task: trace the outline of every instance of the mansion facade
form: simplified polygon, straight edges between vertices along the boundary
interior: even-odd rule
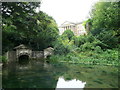
[[[74,35],[79,36],[79,35],[83,35],[87,34],[87,33],[83,25],[82,26],[82,22],[78,23],[74,23],[66,21],[66,22],[63,23],[59,28],[59,33],[61,36],[64,32],[66,30],[71,29],[69,30],[73,31]]]

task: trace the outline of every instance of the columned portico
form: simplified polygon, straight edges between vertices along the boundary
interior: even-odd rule
[[[86,34],[86,32],[84,26],[83,27],[82,22],[80,23],[76,23],[68,22],[64,22],[59,28],[60,35],[62,35],[62,34],[65,30],[70,29],[72,32],[73,30],[74,35],[76,35],[77,36]]]

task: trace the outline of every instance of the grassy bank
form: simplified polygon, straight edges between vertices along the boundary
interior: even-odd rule
[[[111,65],[118,66],[119,65],[118,56],[118,51],[116,50],[107,50],[105,51],[99,52],[99,53],[95,51],[90,51],[78,52],[74,51],[65,55],[55,55],[50,57],[50,60],[53,62],[60,62],[73,63],[77,63],[90,64],[105,65]]]
[[[60,36],[59,36],[56,42],[54,47],[55,55],[51,57],[50,58],[52,62],[58,62],[75,63],[80,63],[89,64],[106,65],[113,65],[117,66],[119,65],[118,56],[118,48],[120,47],[119,44],[116,44],[116,46],[111,43],[111,41],[108,43],[98,39],[96,36],[94,36],[90,33],[87,35],[74,36],[73,32],[71,30],[67,30]]]

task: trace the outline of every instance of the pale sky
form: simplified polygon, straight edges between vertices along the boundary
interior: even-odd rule
[[[96,2],[99,0],[42,0],[42,3],[40,9],[41,10],[51,16],[55,19],[58,25],[59,26],[66,21],[75,22],[73,23],[84,21],[89,15],[90,9],[91,11],[91,6]]]

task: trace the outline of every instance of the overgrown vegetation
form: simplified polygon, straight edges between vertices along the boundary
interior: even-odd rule
[[[120,12],[119,6],[119,2],[100,2],[96,3],[92,10],[91,14],[91,18],[84,22],[84,24],[88,33],[87,35],[78,36],[74,36],[73,32],[70,30],[66,30],[60,37],[58,34],[58,29],[57,25],[55,21],[52,17],[41,11],[40,10],[37,14],[35,11],[36,8],[39,7],[40,3],[30,2],[32,3],[26,2],[10,2],[12,3],[3,2],[2,5],[2,14],[3,26],[2,24],[3,31],[2,29],[3,35],[3,40],[2,44],[3,48],[3,54],[7,51],[20,44],[24,44],[30,47],[34,50],[42,50],[45,48],[50,47],[48,46],[54,47],[55,51],[55,55],[49,58],[52,60],[50,61],[59,62],[81,63],[94,64],[117,65],[118,65],[118,52],[117,48],[120,47],[119,43],[120,35],[120,27],[117,25],[120,21],[118,18],[119,16],[118,12]]]
[[[55,49],[56,55],[51,57],[51,60],[56,61],[56,60],[62,62],[79,63],[96,64],[113,65],[117,65],[117,67],[119,63],[118,58],[118,49],[120,45],[118,44],[120,43],[118,40],[120,37],[120,27],[118,26],[119,20],[118,18],[119,16],[118,12],[120,11],[119,7],[119,2],[99,2],[97,3],[96,3],[92,10],[91,15],[91,19],[88,19],[85,23],[84,21],[84,25],[87,25],[86,28],[88,35],[84,36],[73,36],[72,33],[72,31],[70,35],[70,30],[66,30],[58,39],[55,45]]]
[[[112,65],[118,65],[118,49],[112,48],[114,49],[107,49],[107,48],[106,44],[102,43],[102,42],[91,35],[87,35],[85,36],[80,36],[78,37],[74,36],[73,35],[72,40],[67,39],[69,38],[64,38],[64,40],[61,38],[64,36],[61,36],[59,37],[57,42],[58,42],[60,43],[56,43],[55,48],[55,54],[57,55],[52,56],[50,59],[55,62],[57,61],[64,62],[77,63],[94,64]]]

